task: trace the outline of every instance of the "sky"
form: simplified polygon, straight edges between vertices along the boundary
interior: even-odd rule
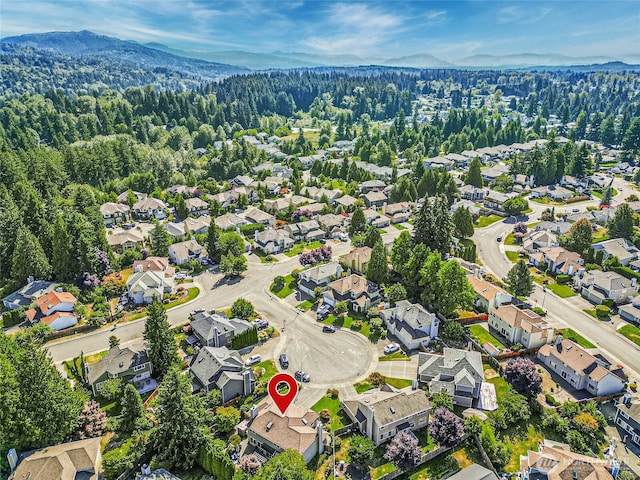
[[[603,56],[624,60],[640,60],[640,0],[621,1],[609,0],[570,1],[566,0],[547,1],[527,0],[506,2],[494,0],[451,1],[404,1],[396,0],[360,2],[353,1],[291,0],[269,1],[251,0],[0,0],[0,37],[30,33],[89,30],[97,33],[140,42],[158,42],[177,49],[199,51],[305,52],[319,54],[349,54],[371,59],[385,59],[417,54],[430,54],[449,61],[479,54],[502,55],[523,53],[556,54],[571,56]]]

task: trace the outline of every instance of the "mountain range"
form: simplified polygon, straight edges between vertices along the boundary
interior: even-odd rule
[[[586,66],[597,65],[618,69],[628,67],[613,57],[596,56],[588,57],[572,57],[556,54],[523,53],[510,55],[474,55],[459,59],[445,60],[426,52],[394,58],[364,57],[348,54],[335,55],[298,52],[277,52],[265,53],[242,51],[192,51],[175,49],[159,43],[140,43],[97,34],[89,31],[75,32],[54,32],[22,35],[2,38],[0,43],[23,46],[75,56],[94,56],[154,68],[162,67],[208,80],[214,80],[230,75],[255,70],[325,67],[350,67],[372,65],[412,68],[518,68]]]

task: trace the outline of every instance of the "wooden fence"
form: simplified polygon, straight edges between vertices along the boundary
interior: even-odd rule
[[[488,314],[481,314],[469,317],[464,317],[456,318],[455,321],[462,324],[471,324],[483,322],[488,320]]]

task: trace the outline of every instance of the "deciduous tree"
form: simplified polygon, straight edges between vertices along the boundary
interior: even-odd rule
[[[416,438],[405,431],[401,431],[396,434],[388,445],[385,453],[384,458],[401,468],[406,469],[414,466],[418,464],[422,456],[422,452]]]
[[[508,360],[505,370],[505,378],[513,387],[518,392],[526,396],[534,397],[541,392],[542,378],[541,374],[537,370],[535,364],[528,358],[519,357]]]
[[[356,435],[351,440],[348,450],[348,454],[350,459],[350,463],[359,469],[364,469],[375,454],[375,445],[372,440],[367,437],[360,435]]]
[[[429,427],[429,432],[435,441],[439,446],[446,447],[452,446],[457,443],[464,433],[464,425],[462,420],[451,411],[444,407],[439,407],[433,412]]]

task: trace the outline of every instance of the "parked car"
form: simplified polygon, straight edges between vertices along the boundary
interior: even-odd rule
[[[181,280],[186,279],[186,273],[182,272],[175,274],[175,279],[177,280]]]
[[[252,320],[252,325],[256,327],[259,331],[260,330],[267,328],[269,326],[269,322],[265,320],[261,319],[257,319],[253,321]]]
[[[279,355],[279,362],[282,368],[288,368],[289,364],[288,358],[285,352]]]
[[[318,320],[322,320],[323,319],[329,315],[331,311],[331,307],[327,304],[323,304],[318,310],[316,314]]]
[[[245,362],[245,365],[248,366],[256,364],[260,362],[261,360],[261,355],[258,354],[250,356]]]
[[[300,382],[308,383],[310,380],[310,376],[304,372],[300,370],[299,370],[295,372],[294,377],[297,381],[302,381]]]
[[[392,343],[384,347],[384,354],[386,355],[394,353],[400,350],[400,346],[396,343]]]
[[[496,240],[498,242],[502,242],[502,237],[500,236],[498,236]]]
[[[328,333],[333,333],[337,330],[336,329],[334,326],[330,325],[324,325],[322,329],[323,332]]]
[[[573,213],[577,213],[581,210],[578,208],[573,208],[572,211]]]

